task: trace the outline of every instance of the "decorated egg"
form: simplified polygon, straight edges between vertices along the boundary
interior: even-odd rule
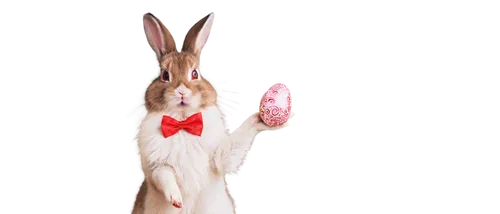
[[[281,83],[277,83],[268,89],[268,90],[263,96],[260,103],[260,116],[262,120],[266,125],[271,126],[278,126],[286,123],[289,118],[291,111],[291,97],[289,89],[285,85]]]

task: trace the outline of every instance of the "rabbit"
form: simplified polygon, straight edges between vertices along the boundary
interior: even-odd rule
[[[224,117],[217,104],[217,93],[208,80],[204,79],[199,67],[201,51],[208,39],[214,19],[214,13],[210,13],[192,26],[185,37],[181,52],[177,51],[173,37],[160,20],[150,13],[146,13],[143,17],[144,30],[149,44],[155,53],[160,66],[160,75],[150,83],[145,94],[145,105],[147,114],[141,122],[137,136],[141,164],[145,178],[137,194],[132,214],[235,214],[235,208],[233,200],[228,191],[225,179],[225,174],[236,172],[242,164],[255,136],[262,131],[285,128],[289,123],[274,127],[265,126],[258,112],[251,115],[235,130],[229,134]],[[186,124],[189,119],[191,126],[178,128],[181,123]],[[172,123],[177,124],[166,128],[162,127]]]

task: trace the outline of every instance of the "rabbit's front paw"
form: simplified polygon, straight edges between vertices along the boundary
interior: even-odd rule
[[[268,130],[276,130],[281,129],[288,126],[288,123],[284,123],[284,124],[277,126],[272,126],[272,127],[265,124],[260,117],[259,112],[258,112],[254,114],[247,119],[246,123],[250,125],[252,129],[257,131],[258,132]],[[292,111],[288,119],[289,121],[293,116],[294,118],[295,113],[293,112]]]
[[[165,192],[166,197],[167,201],[177,208],[182,208],[183,205],[181,192],[177,186],[173,186],[169,188],[166,189],[169,190]]]

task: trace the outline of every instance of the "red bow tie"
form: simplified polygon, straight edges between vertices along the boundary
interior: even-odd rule
[[[164,136],[166,138],[175,134],[181,129],[183,129],[187,131],[187,132],[197,136],[201,136],[202,131],[203,127],[202,114],[199,112],[187,118],[186,120],[182,121],[178,121],[175,119],[171,117],[164,115],[161,124],[161,129]]]

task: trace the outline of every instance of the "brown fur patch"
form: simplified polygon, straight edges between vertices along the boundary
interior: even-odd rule
[[[144,180],[136,197],[136,202],[135,200],[134,207],[132,213],[133,214],[142,214],[144,213],[144,209],[145,199],[147,192],[147,185],[146,180]]]
[[[184,41],[182,49],[181,48],[182,52],[189,52],[194,53],[198,58],[201,53],[201,50],[199,50],[195,48],[196,44],[196,40],[200,31],[208,19],[210,15],[210,14],[203,18],[193,25],[186,35]]]
[[[168,30],[159,19],[150,13],[146,13],[143,17],[144,27],[146,34],[148,42],[153,50],[155,51],[158,61],[163,56],[171,52],[176,52],[176,45],[174,40],[172,36]]]
[[[166,82],[162,82],[159,77],[152,81],[146,92],[145,99],[145,105],[148,111],[155,112],[164,111],[168,106],[168,99],[175,95],[173,93],[176,88],[183,84],[190,89],[193,95],[199,93],[202,100],[200,108],[202,108],[216,104],[217,93],[211,84],[202,76],[202,72],[198,70],[200,79],[195,81],[190,81],[188,78],[193,69],[197,69],[199,66],[199,58],[194,53],[174,52],[163,57],[160,63],[161,70],[169,72],[170,77],[170,81]]]

